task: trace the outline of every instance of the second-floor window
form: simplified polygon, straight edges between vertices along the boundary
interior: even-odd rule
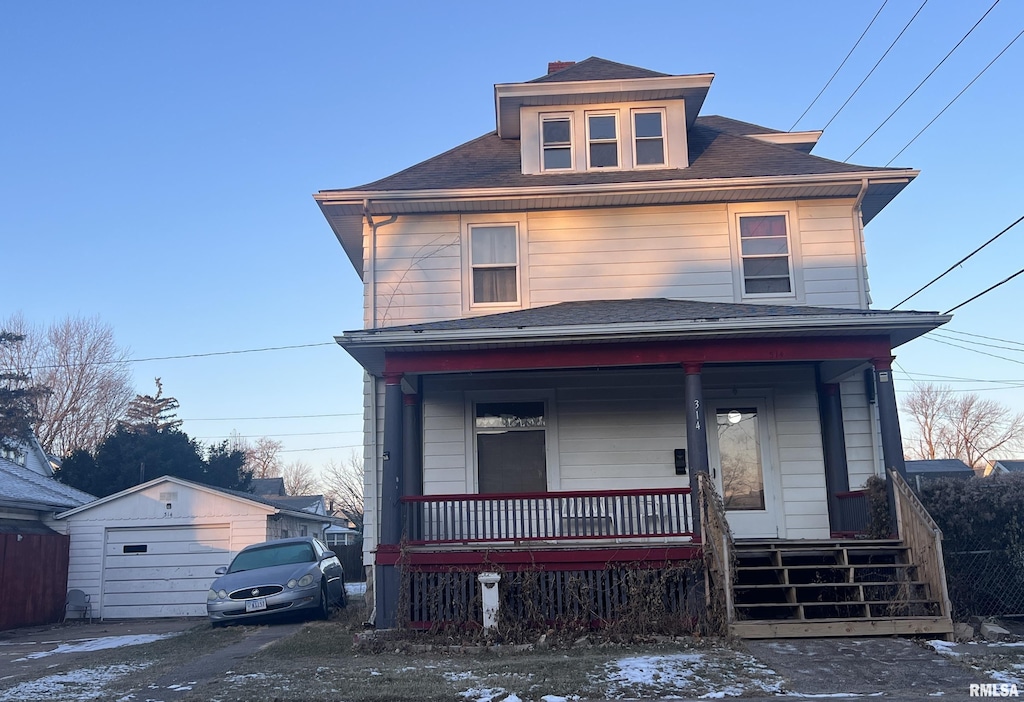
[[[499,225],[474,225],[469,228],[472,272],[472,301],[474,305],[493,303],[518,303],[518,229],[516,224],[501,224]]]
[[[617,116],[613,113],[599,114],[587,114],[588,163],[590,168],[617,168],[619,164],[619,150]]]
[[[740,215],[739,220],[740,248],[742,267],[742,276],[745,295],[766,295],[791,294],[793,290],[790,249],[787,222],[787,216],[783,214],[768,214],[764,215]]]

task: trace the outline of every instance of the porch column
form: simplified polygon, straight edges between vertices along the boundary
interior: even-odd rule
[[[698,486],[698,473],[709,474],[709,466],[706,421],[701,375],[702,363],[683,363],[685,372],[684,394],[686,407],[686,429],[687,461],[691,493],[691,509],[692,527],[695,540],[699,540],[701,536],[700,506]]]
[[[819,398],[825,469],[825,476],[830,524],[831,531],[849,531],[853,526],[846,524],[841,513],[837,493],[849,491],[849,478],[843,421],[840,384],[835,383],[826,383],[819,386]]]
[[[876,394],[880,425],[884,464],[887,470],[892,469],[897,471],[906,479],[907,475],[904,457],[891,365],[895,357],[889,357],[872,359],[875,370]]]
[[[403,421],[404,437],[403,455],[404,461],[403,495],[412,496],[423,495],[422,456],[421,450],[422,444],[420,426],[420,409],[419,394],[405,394],[403,407],[404,415]]]
[[[395,564],[402,535],[402,515],[400,499],[403,493],[403,413],[402,374],[387,374],[385,378],[385,389],[383,459],[383,473],[381,485],[380,539],[377,549],[375,588],[376,628],[391,628],[395,626],[399,596],[400,578]]]

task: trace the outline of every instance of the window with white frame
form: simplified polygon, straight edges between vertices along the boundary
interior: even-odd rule
[[[471,301],[473,305],[515,303],[519,301],[518,246],[518,225],[514,223],[508,224],[477,224],[469,226],[469,240],[472,284]]]
[[[743,287],[744,295],[788,295],[793,293],[792,268],[787,214],[773,214],[739,215],[738,220]]]
[[[573,169],[572,146],[572,114],[557,114],[555,115],[545,115],[541,116],[543,171]]]
[[[633,120],[633,131],[634,163],[637,167],[652,166],[662,166],[666,164],[665,134],[665,127],[664,110],[634,110],[632,114]]]
[[[618,118],[616,113],[587,113],[588,167],[593,169],[604,168],[619,168]]]
[[[474,405],[474,431],[479,493],[492,493],[547,492],[546,439],[547,425],[544,400],[534,401],[478,402]]]

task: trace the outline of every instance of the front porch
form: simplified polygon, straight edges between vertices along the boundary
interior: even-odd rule
[[[627,617],[647,618],[661,630],[725,633],[746,638],[777,638],[811,636],[944,635],[953,630],[941,554],[941,535],[901,475],[891,473],[898,532],[889,539],[837,538],[822,540],[734,540],[721,502],[709,477],[699,476],[697,492],[686,488],[658,490],[611,490],[529,494],[419,496],[402,498],[405,533],[400,549],[379,549],[377,563],[400,570],[400,617],[410,627],[423,629],[481,622],[480,573],[498,574],[499,611],[520,626],[580,625],[606,628]],[[703,539],[695,533],[691,518],[699,513]]]

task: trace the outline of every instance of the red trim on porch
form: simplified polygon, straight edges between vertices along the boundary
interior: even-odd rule
[[[699,559],[702,553],[700,545],[685,544],[673,546],[645,546],[599,549],[588,545],[581,550],[543,550],[537,549],[517,550],[435,551],[405,551],[404,558],[399,551],[379,547],[376,556],[376,565],[403,565],[420,572],[445,572],[458,568],[472,568],[477,566],[500,567],[505,570],[513,571],[538,569],[552,571],[585,570],[597,570],[623,563],[635,564],[644,563],[643,567],[655,568],[663,566],[666,562]]]
[[[805,361],[888,358],[891,351],[889,339],[883,336],[855,337],[753,338],[672,342],[573,345],[536,347],[388,353],[385,362],[385,376],[407,373],[513,370],[615,366],[720,363]]]

